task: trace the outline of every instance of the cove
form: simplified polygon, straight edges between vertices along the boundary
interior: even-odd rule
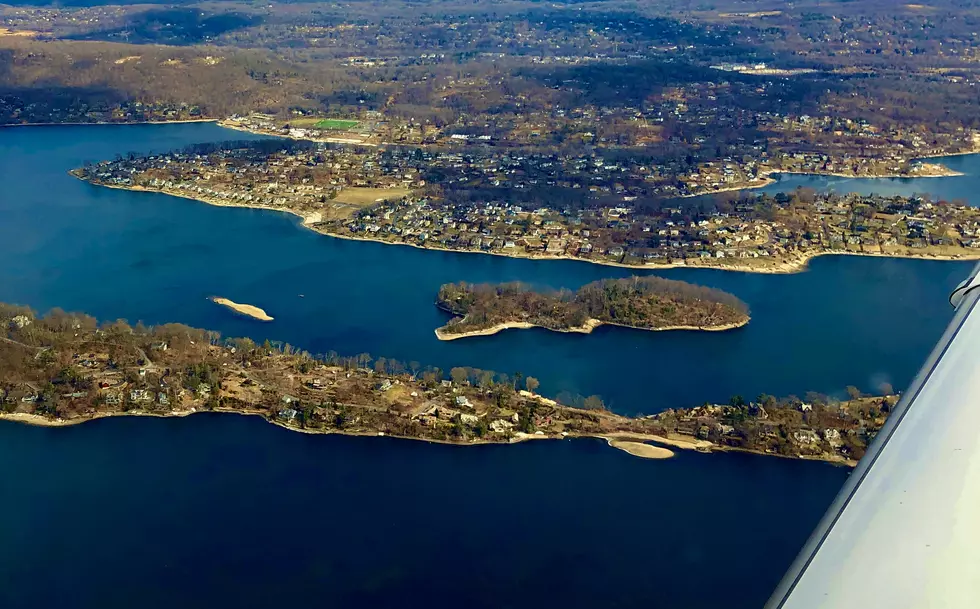
[[[520,280],[538,286],[575,288],[600,278],[628,276],[634,271],[574,261],[537,261],[434,251],[328,238],[299,227],[297,218],[276,212],[215,207],[165,195],[105,189],[80,182],[65,173],[84,162],[126,153],[167,150],[193,143],[243,137],[212,124],[20,128],[0,130],[0,260],[0,300],[30,305],[42,311],[56,306],[112,319],[158,323],[175,321],[236,336],[282,340],[317,354],[331,350],[348,355],[361,352],[442,367],[469,366],[538,377],[544,393],[600,394],[614,411],[632,414],[764,393],[801,395],[810,390],[841,395],[848,384],[873,392],[885,383],[904,389],[952,316],[946,296],[969,271],[972,263],[834,256],[816,258],[805,272],[791,275],[762,275],[698,269],[671,269],[655,273],[732,292],[750,304],[753,318],[747,327],[725,333],[675,332],[650,333],[606,326],[589,335],[554,334],[543,330],[506,331],[494,336],[442,342],[432,332],[448,318],[432,305],[439,285],[450,281],[493,282]],[[872,181],[908,192],[943,188],[947,180],[976,182],[977,155],[951,158],[950,165],[970,175],[956,178]],[[276,320],[265,323],[241,317],[207,300],[215,295],[262,307]],[[789,176],[784,186],[793,186],[799,176]]]

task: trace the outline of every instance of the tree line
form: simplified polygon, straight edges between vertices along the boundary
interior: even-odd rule
[[[673,326],[709,326],[739,323],[747,319],[749,312],[747,305],[735,296],[717,289],[652,276],[602,280],[585,285],[578,290],[536,291],[525,284],[517,282],[496,285],[459,283],[442,285],[438,293],[437,306],[457,316],[439,331],[451,334],[478,330],[509,322],[524,322],[551,329],[565,329],[583,327],[591,320],[649,329]]]

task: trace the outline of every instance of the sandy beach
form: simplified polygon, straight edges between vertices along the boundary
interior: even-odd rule
[[[219,297],[211,297],[210,300],[217,304],[227,307],[241,314],[263,321],[272,321],[274,318],[270,316],[262,309],[252,305],[237,303],[228,299]]]
[[[668,449],[644,444],[643,441],[657,436],[646,437],[642,434],[612,434],[608,436],[578,435],[570,436],[527,434],[519,433],[509,440],[493,441],[475,439],[465,442],[424,438],[381,433],[375,430],[338,430],[334,429],[326,430],[303,429],[268,419],[263,412],[256,410],[236,410],[224,408],[217,408],[213,410],[189,410],[161,413],[137,411],[98,413],[72,419],[59,419],[24,413],[0,413],[0,421],[5,420],[28,425],[44,427],[68,427],[102,419],[121,417],[180,418],[207,412],[245,416],[258,416],[270,423],[289,431],[315,435],[338,435],[368,437],[382,436],[406,440],[424,441],[429,443],[465,446],[496,444],[512,444],[535,440],[551,440],[600,437],[610,445],[620,449],[632,455],[644,458],[661,459],[672,457],[674,453]],[[619,439],[620,435],[629,439]],[[668,445],[670,440],[663,439]]]
[[[672,457],[675,453],[666,447],[703,452],[740,452],[787,458],[796,458],[828,462],[834,464],[855,467],[856,461],[844,459],[829,459],[811,456],[796,457],[763,453],[756,451],[717,445],[707,440],[700,440],[690,437],[668,437],[650,434],[624,431],[599,434],[540,435],[519,433],[509,440],[486,440],[474,439],[463,442],[380,433],[376,430],[360,429],[328,430],[304,429],[287,425],[280,421],[270,420],[263,411],[251,409],[239,410],[218,407],[213,410],[188,410],[168,412],[156,412],[136,411],[98,413],[72,419],[49,418],[39,415],[23,413],[0,413],[0,421],[6,420],[23,424],[45,427],[67,427],[101,419],[117,417],[138,417],[161,418],[183,417],[208,412],[246,416],[258,416],[270,423],[289,431],[317,435],[337,435],[370,437],[383,436],[399,439],[460,446],[469,446],[493,444],[512,444],[535,440],[552,440],[586,438],[598,438],[606,441],[608,445],[638,457],[652,459],[664,459]]]
[[[643,458],[652,459],[666,459],[674,456],[674,452],[669,449],[641,442],[617,439],[607,438],[609,446],[622,450],[632,455]]]
[[[700,331],[724,331],[739,328],[750,322],[748,318],[744,322],[714,326],[700,326],[680,325],[649,328],[603,321],[596,319],[590,319],[582,326],[563,329],[557,329],[539,326],[526,322],[508,322],[497,324],[488,328],[459,333],[445,333],[442,328],[434,330],[438,340],[447,341],[478,336],[489,336],[508,329],[529,329],[537,327],[555,332],[590,334],[594,329],[604,325],[614,326],[647,331],[670,331],[677,330]]]

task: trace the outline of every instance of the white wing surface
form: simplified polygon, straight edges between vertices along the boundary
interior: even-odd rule
[[[957,311],[940,342],[898,404],[767,604],[767,609],[980,608],[980,303],[980,264],[950,298]]]

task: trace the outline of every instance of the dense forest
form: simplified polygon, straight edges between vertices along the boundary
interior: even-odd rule
[[[561,106],[564,110],[652,109],[666,99],[679,107],[657,107],[656,120],[664,132],[657,138],[621,137],[636,126],[632,112],[609,116],[588,129],[602,141],[649,145],[665,140],[703,158],[718,157],[717,149],[755,140],[756,114],[826,114],[874,122],[879,129],[913,129],[945,133],[977,126],[976,65],[980,12],[974,4],[940,0],[927,7],[880,2],[770,3],[775,10],[747,14],[743,2],[728,0],[693,10],[686,3],[663,0],[642,6],[619,0],[596,3],[543,3],[522,1],[493,5],[431,0],[419,2],[354,2],[341,5],[225,2],[163,8],[144,5],[43,8],[0,7],[0,29],[33,36],[0,36],[0,122],[79,122],[136,120],[125,104],[168,107],[149,118],[187,118],[180,105],[197,108],[198,115],[220,118],[236,112],[268,112],[286,118],[296,113],[325,112],[350,115],[373,109],[392,119],[426,121],[466,128],[506,122]],[[758,64],[811,71],[804,77],[717,71],[718,64]],[[710,106],[715,120],[702,115]]]
[[[749,313],[747,306],[735,296],[716,289],[655,277],[633,277],[625,279],[612,279],[593,282],[577,290],[537,291],[522,283],[509,283],[497,285],[449,284],[441,286],[436,305],[457,316],[438,331],[445,335],[462,334],[490,329],[505,324],[527,324],[554,330],[589,329],[598,322],[652,330],[677,327],[710,329],[740,326],[747,322]]]

